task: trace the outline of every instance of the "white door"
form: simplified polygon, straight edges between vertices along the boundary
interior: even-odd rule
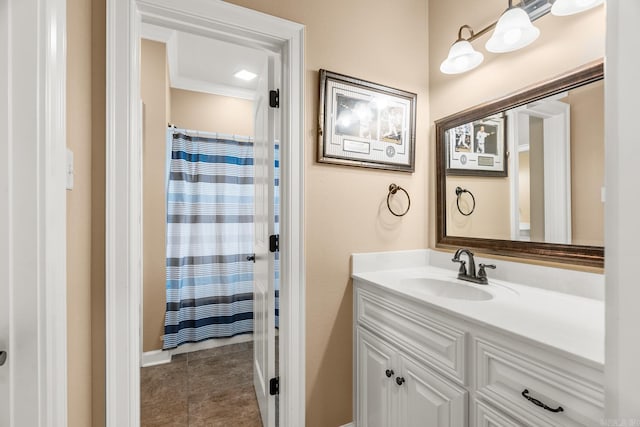
[[[0,426],[9,426],[9,403],[10,365],[7,360],[7,352],[9,349],[9,336],[10,332],[9,313],[9,299],[10,295],[9,290],[9,284],[11,279],[9,271],[10,249],[9,224],[9,203],[5,202],[9,200],[7,164],[7,144],[3,143],[0,149],[0,190],[0,198],[3,202],[0,205]],[[3,87],[0,91],[0,95],[4,92]]]
[[[12,375],[12,365],[8,359],[10,336],[10,290],[11,276],[10,271],[11,249],[10,238],[10,203],[6,202],[10,200],[8,181],[9,177],[8,168],[8,144],[3,142],[0,146],[0,200],[4,201],[0,205],[0,426],[10,426],[10,383]],[[4,110],[0,120],[4,120]],[[3,91],[3,87],[0,91],[0,99]]]
[[[401,356],[402,366],[400,408],[400,417],[405,419],[396,425],[410,427],[460,427],[467,426],[467,391],[417,363],[405,356]]]
[[[254,185],[255,189],[254,234],[254,248],[255,254],[254,279],[254,386],[264,427],[275,427],[275,396],[270,395],[269,381],[275,377],[275,319],[274,254],[269,252],[269,236],[273,234],[275,226],[274,195],[275,149],[277,110],[269,107],[269,89],[275,89],[275,59],[269,56],[259,77],[258,87],[254,107]]]
[[[54,20],[64,10],[57,1],[44,3],[31,0],[3,0],[0,4],[0,126],[4,134],[0,140],[0,351],[7,352],[0,355],[0,427],[62,426],[66,424],[66,296],[66,235],[64,175],[64,142],[60,130],[60,123],[64,124],[64,112],[59,109],[64,87],[59,85],[60,70],[65,58],[61,44],[65,30],[64,21]]]
[[[380,339],[358,327],[356,332],[357,352],[357,380],[356,389],[357,400],[357,425],[363,427],[386,427],[396,425],[392,416],[392,398],[397,395],[394,389],[398,387],[395,379],[400,377],[399,369],[394,370],[394,350]]]
[[[0,250],[0,351],[7,351],[9,347],[9,285],[11,277],[9,273],[10,251],[10,236],[9,232],[10,210],[9,202],[10,198],[9,186],[10,178],[9,159],[10,153],[8,139],[4,136],[0,145],[0,201]],[[0,60],[0,127],[6,131],[9,127],[9,97],[8,54],[2,54]],[[4,356],[0,354],[0,382],[0,426],[9,426],[9,395],[10,365],[3,360]],[[5,52],[9,48],[8,31],[8,3],[3,1],[0,7],[0,45]]]

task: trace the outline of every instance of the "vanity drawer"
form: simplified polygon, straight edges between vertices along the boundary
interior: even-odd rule
[[[508,350],[482,339],[475,339],[476,369],[476,379],[477,395],[482,397],[514,418],[521,419],[526,425],[539,426],[600,426],[604,413],[604,393],[602,385],[576,375],[549,363],[539,360],[544,357],[542,349],[538,359],[537,354],[527,355]],[[562,411],[552,412],[560,407]],[[547,405],[546,409],[539,405]]]
[[[499,411],[494,409],[488,405],[478,400],[474,400],[475,427],[521,427],[522,425],[506,416]]]
[[[356,288],[356,320],[359,324],[384,337],[392,343],[402,347],[417,358],[442,374],[462,384],[466,383],[465,372],[465,332],[446,325],[429,316],[424,315],[393,296],[381,297],[361,288]]]

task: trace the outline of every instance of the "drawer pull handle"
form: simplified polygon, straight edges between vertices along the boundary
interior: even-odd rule
[[[387,378],[391,378],[394,374],[394,371],[392,370],[387,369],[385,372],[385,374]]]
[[[406,380],[402,377],[396,377],[396,382],[398,386],[402,386],[402,385],[405,381]]]
[[[522,396],[531,402],[540,407],[551,412],[557,413],[559,412],[563,412],[564,410],[560,405],[556,408],[552,408],[548,406],[542,402],[528,395],[529,391],[526,389],[522,391]]]

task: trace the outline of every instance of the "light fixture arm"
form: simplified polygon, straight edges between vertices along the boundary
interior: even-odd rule
[[[460,28],[459,35],[459,40],[463,28],[468,27],[470,31],[470,37],[466,39],[467,41],[471,42],[489,32],[495,28],[497,21],[493,22],[493,23],[477,32],[477,33],[470,29],[472,28],[467,25],[464,25],[464,26]]]
[[[458,39],[455,41],[467,40],[467,41],[471,40],[474,36],[474,32],[472,28],[468,25],[465,24],[459,28],[458,35]],[[462,37],[462,33],[464,29],[467,29],[469,32],[469,38],[464,38]]]
[[[477,32],[474,32],[469,25],[463,25],[460,29],[458,35],[458,39],[461,40],[461,35],[463,28],[468,28],[470,32],[470,36],[464,40],[471,42],[479,38],[485,34],[491,31],[496,28],[497,21],[494,22]],[[516,7],[523,7],[525,6],[524,2],[520,2],[515,7],[513,4],[513,0],[508,0],[508,6],[507,10]],[[540,18],[549,12],[545,12],[544,14],[537,16],[532,16],[531,21],[533,22]]]

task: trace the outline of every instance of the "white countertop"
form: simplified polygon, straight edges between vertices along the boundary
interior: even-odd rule
[[[391,292],[472,322],[487,325],[525,338],[562,351],[598,365],[604,365],[604,304],[602,300],[494,279],[490,278],[493,270],[488,270],[489,285],[480,285],[458,280],[456,266],[452,264],[452,269],[446,269],[429,265],[415,266],[415,262],[400,266],[396,263],[391,262],[388,270],[384,263],[378,263],[375,271],[365,271],[356,264],[356,257],[368,256],[368,254],[354,255],[353,277],[374,286],[384,288]],[[477,301],[458,299],[438,296],[423,292],[408,280],[417,278],[429,278],[448,281],[488,292],[492,295],[492,299]]]

